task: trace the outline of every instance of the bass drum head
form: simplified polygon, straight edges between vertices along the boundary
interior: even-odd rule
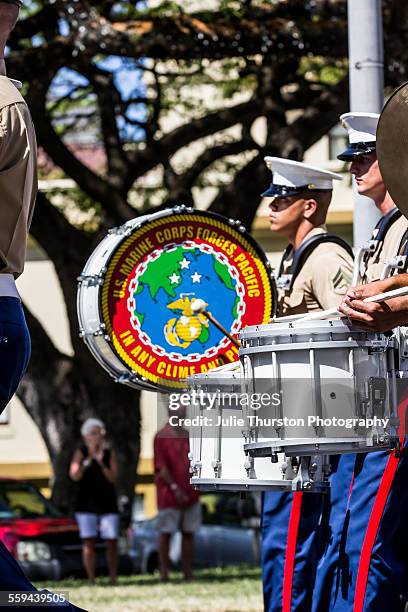
[[[243,327],[268,322],[275,312],[276,292],[268,262],[262,250],[239,223],[213,213],[198,211],[181,206],[144,217],[141,224],[127,223],[128,230],[105,263],[99,295],[100,318],[114,354],[132,374],[133,381],[140,381],[140,388],[148,387],[168,391],[185,388],[188,377],[237,360],[239,349],[204,314],[196,312],[192,307],[196,299],[203,300],[206,309],[235,338]]]

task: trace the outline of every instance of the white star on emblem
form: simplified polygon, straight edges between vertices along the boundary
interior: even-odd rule
[[[188,269],[191,262],[184,257],[180,264],[181,269]]]
[[[192,276],[191,274],[191,279],[193,283],[200,283],[202,275],[198,274],[198,272],[195,272]]]
[[[173,273],[169,278],[170,282],[173,284],[178,284],[180,280],[180,276],[175,273]]]

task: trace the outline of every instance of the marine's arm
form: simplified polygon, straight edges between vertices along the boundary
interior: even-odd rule
[[[20,275],[24,267],[25,254],[28,229],[32,216],[37,188],[36,145],[34,132],[28,110],[24,102],[17,102],[5,107],[1,111],[0,136],[0,192],[5,195],[2,205],[2,227],[0,231],[0,255],[3,260],[3,272],[7,273],[12,272],[15,278]],[[24,189],[16,187],[24,185]]]
[[[408,324],[408,297],[395,298],[382,303],[369,303],[362,301],[368,297],[403,287],[408,286],[408,274],[400,274],[381,281],[375,281],[375,282],[349,289],[339,307],[339,311],[348,317],[352,323],[370,331],[388,331],[400,325],[404,326]]]
[[[311,288],[316,299],[323,311],[333,308],[337,308],[342,302],[350,283],[352,275],[353,265],[352,259],[342,248],[335,245],[330,245],[326,244],[321,248],[317,248],[314,256],[310,263],[312,268],[311,273]]]

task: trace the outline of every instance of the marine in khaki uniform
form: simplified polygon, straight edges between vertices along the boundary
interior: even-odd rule
[[[274,198],[269,205],[270,210],[269,217],[271,230],[287,238],[289,245],[283,256],[278,275],[278,311],[280,316],[324,310],[338,306],[350,284],[353,267],[353,262],[349,247],[336,236],[330,236],[329,242],[319,241],[319,237],[328,237],[325,222],[332,195],[333,181],[343,179],[340,175],[318,169],[299,162],[279,158],[267,157],[265,161],[273,174],[273,182],[263,196]],[[298,263],[294,261],[301,250],[306,248]],[[297,270],[292,270],[294,262]]]
[[[265,160],[272,173],[272,183],[263,196],[272,198],[269,216],[271,230],[287,238],[289,245],[283,256],[277,279],[278,293],[278,314],[282,316],[322,310],[337,307],[341,302],[352,278],[353,262],[350,246],[336,236],[329,235],[324,224],[332,195],[333,181],[341,180],[341,176],[293,161],[268,156]],[[262,512],[262,569],[265,612],[280,612],[284,610],[309,610],[312,596],[310,585],[316,571],[315,560],[317,556],[319,528],[323,499],[321,494],[266,492],[263,497]]]
[[[0,75],[0,187],[1,209],[0,240],[0,286],[6,275],[15,278],[23,272],[28,230],[32,218],[37,190],[37,174],[36,143],[35,132],[27,105],[13,82],[4,75]],[[9,278],[11,287],[13,279]]]
[[[339,305],[351,281],[353,266],[353,261],[349,251],[339,244],[332,242],[323,242],[315,247],[301,268],[290,290],[278,289],[278,311],[281,316],[331,309]],[[327,235],[327,229],[325,224],[310,230],[303,243],[310,238]],[[289,270],[293,262],[293,249],[292,254],[283,264],[283,275]]]
[[[361,612],[404,609],[404,602],[408,596],[406,544],[406,526],[408,518],[408,463],[406,452],[400,457],[387,451],[365,454],[340,456],[334,477],[330,479],[330,502],[326,505],[327,513],[321,522],[328,527],[322,538],[322,554],[319,560],[313,592],[312,612],[327,610],[346,612]],[[381,278],[385,266],[397,255],[404,244],[408,221],[396,208],[382,179],[376,155],[376,132],[379,115],[363,113],[348,113],[341,118],[349,136],[349,147],[338,159],[351,162],[351,171],[355,178],[358,192],[373,199],[382,216],[373,232],[371,241],[361,250],[359,286],[346,292],[349,296],[362,293],[363,297],[386,291],[390,283],[379,281],[373,285],[379,288],[365,294],[364,289],[368,284]],[[339,308],[356,326],[364,323],[363,315],[355,311],[348,297]],[[367,304],[369,308],[387,310],[387,305]],[[339,584],[348,586],[339,590]]]
[[[7,77],[4,59],[0,59],[0,207],[1,213],[0,236],[0,326],[3,340],[0,344],[0,414],[14,393],[27,365],[30,349],[28,332],[15,280],[23,272],[28,232],[33,212],[37,189],[37,153],[35,133],[27,105],[13,82]],[[5,2],[0,0],[0,58],[4,58],[4,51],[7,39],[17,20],[20,2],[18,0]]]
[[[30,339],[21,304],[14,279],[23,272],[27,237],[37,190],[35,133],[27,105],[13,82],[7,78],[4,57],[5,45],[18,17],[20,0],[0,0],[0,209],[1,213],[0,236],[0,329],[1,333],[0,352],[0,413],[12,397],[27,366],[30,352]],[[0,542],[0,591],[7,593],[16,592],[34,592],[38,591],[26,578],[21,568],[2,542]],[[64,609],[74,612],[81,610],[72,604],[67,604]]]
[[[380,171],[376,154],[376,133],[379,115],[368,113],[347,113],[339,117],[348,133],[349,147],[337,157],[343,161],[351,162],[350,172],[354,175],[358,194],[372,198],[382,217],[372,234],[371,240],[366,246],[360,264],[360,274],[359,283],[364,284],[379,280],[387,263],[395,257],[402,246],[402,240],[408,228],[408,220],[397,208],[385,186]]]

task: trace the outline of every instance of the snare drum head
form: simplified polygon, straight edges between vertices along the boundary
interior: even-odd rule
[[[141,224],[130,226],[120,243],[116,244],[104,266],[103,283],[99,291],[99,307],[100,317],[114,354],[135,377],[159,389],[184,389],[186,377],[237,360],[237,348],[204,314],[193,309],[197,300],[202,300],[207,311],[231,334],[236,336],[243,327],[268,321],[275,308],[275,291],[268,264],[263,252],[245,230],[234,222],[214,214],[178,207],[144,218]]]

